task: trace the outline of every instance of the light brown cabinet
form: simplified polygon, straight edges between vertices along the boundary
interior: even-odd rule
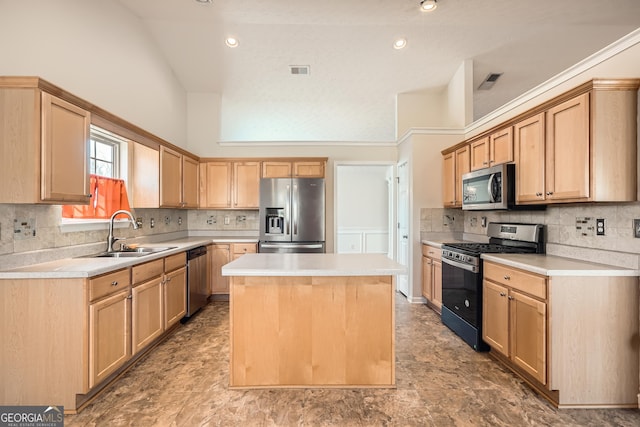
[[[427,245],[422,245],[422,294],[427,300],[428,305],[440,313],[442,305],[442,273],[441,250],[442,249]]]
[[[211,268],[211,272],[210,293],[216,295],[229,295],[229,277],[221,275],[221,267],[247,253],[257,253],[257,244],[253,243],[232,243],[230,244],[214,244],[209,252]]]
[[[444,207],[462,207],[462,175],[470,171],[470,149],[469,145],[465,145],[452,152],[443,154],[443,203]]]
[[[88,146],[91,115],[88,111],[40,89],[42,82],[38,79],[27,78],[16,87],[12,78],[0,78],[0,120],[3,124],[0,130],[0,203],[33,203],[88,204],[89,198]]]
[[[326,160],[322,159],[311,159],[307,160],[296,160],[288,161],[284,160],[264,161],[262,169],[262,178],[284,178],[291,177],[300,178],[304,177],[309,178],[325,178],[325,166]]]
[[[90,388],[101,382],[127,362],[131,356],[131,313],[129,283],[129,270],[125,269],[90,279],[88,284],[90,301],[88,325],[89,335],[89,355],[88,359],[89,371],[89,379],[88,384]]]
[[[514,161],[513,160],[513,128],[510,126],[470,143],[470,170],[472,171]]]
[[[200,164],[200,207],[204,208],[227,209],[259,209],[259,187],[261,163],[257,161],[207,161]]]
[[[523,120],[515,125],[515,159],[517,166],[516,203],[614,202],[635,201],[637,192],[637,145],[636,138],[637,94],[638,84],[637,80],[605,81],[596,80],[591,83],[590,90],[550,106],[545,112]]]
[[[164,265],[163,291],[164,315],[164,329],[166,330],[170,328],[186,315],[186,308],[187,290],[186,253],[184,252],[164,258]]]
[[[160,181],[159,162],[159,151],[136,142],[129,143],[129,166],[130,164],[128,192],[131,207],[136,208],[157,208],[160,206],[159,197],[159,185]]]
[[[484,267],[483,294],[483,339],[494,349],[509,359],[513,364],[543,385],[547,383],[547,327],[546,323],[547,291],[546,277],[503,266],[485,262]]]
[[[160,146],[160,207],[189,208],[198,208],[198,161],[188,156],[182,154],[165,146]]]
[[[164,329],[163,320],[163,298],[162,277],[164,261],[160,259],[132,267],[132,352],[134,355],[143,349],[163,333]]]

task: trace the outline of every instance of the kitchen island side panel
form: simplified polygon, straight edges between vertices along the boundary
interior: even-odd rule
[[[231,280],[230,363],[230,386],[237,388],[296,387],[395,387],[394,299],[394,276],[264,276],[232,276]]]

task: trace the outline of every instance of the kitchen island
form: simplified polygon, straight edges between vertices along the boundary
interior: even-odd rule
[[[230,388],[321,387],[395,387],[395,321],[394,310],[395,276],[404,272],[404,267],[383,255],[370,254],[245,254],[223,267],[221,275],[230,276]]]

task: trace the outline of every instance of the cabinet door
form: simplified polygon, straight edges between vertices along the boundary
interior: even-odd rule
[[[164,329],[166,330],[179,321],[186,313],[186,268],[184,267],[169,273],[165,274],[164,289]]]
[[[433,259],[432,262],[432,281],[433,285],[432,288],[433,292],[433,296],[432,303],[439,309],[441,309],[442,303],[442,265],[441,261]]]
[[[292,162],[286,162],[266,161],[262,163],[262,178],[287,178],[292,176]]]
[[[234,199],[233,208],[259,208],[259,194],[260,172],[260,162],[234,162],[234,176],[233,181]]]
[[[214,245],[211,254],[211,264],[212,272],[211,293],[214,294],[229,294],[229,280],[228,276],[221,276],[221,267],[230,262],[230,250],[229,245]]]
[[[422,259],[422,294],[427,300],[431,301],[433,298],[433,291],[432,293],[433,285],[433,263],[431,259],[427,257],[423,256]]]
[[[182,155],[175,151],[161,145],[160,150],[160,203],[161,207],[180,207],[182,200]]]
[[[90,113],[63,100],[43,92],[42,97],[42,154],[41,197],[43,201],[52,201],[69,203],[86,204],[89,200],[89,163],[88,149],[90,118]]]
[[[475,170],[486,168],[490,166],[490,148],[489,137],[485,137],[471,143],[469,147],[470,151],[470,170],[474,171]]]
[[[495,350],[508,357],[509,355],[509,308],[508,289],[489,281],[483,280],[483,295],[482,338],[486,342]]]
[[[462,176],[470,171],[470,149],[468,145],[459,149],[455,153],[455,206],[460,207],[462,204]]]
[[[320,161],[298,161],[293,163],[293,177],[321,178],[324,178],[325,174],[324,167],[324,162]]]
[[[200,177],[201,181],[200,192],[200,201],[201,207],[216,208],[231,208],[231,188],[232,166],[230,162],[208,162],[202,164]]]
[[[106,378],[124,364],[130,358],[131,352],[129,289],[89,305],[89,368],[90,372],[89,379],[89,387],[91,388]]]
[[[545,113],[541,113],[518,123],[514,126],[514,136],[516,171],[516,203],[537,202],[545,201]]]
[[[455,152],[444,154],[443,159],[443,198],[443,205],[446,207],[451,207],[455,206],[455,183],[456,179],[455,170]]]
[[[511,327],[510,340],[511,346],[510,351],[513,362],[543,384],[546,384],[546,304],[542,302],[512,290],[510,297],[510,321]]]
[[[510,126],[490,135],[489,139],[490,141],[489,148],[489,166],[493,166],[505,163],[512,162],[514,158],[513,153],[513,136],[512,127]]]
[[[546,154],[546,197],[551,200],[576,199],[584,199],[590,197],[590,141],[589,94],[587,93],[552,108],[547,111]]]
[[[130,151],[131,156],[130,161],[131,169],[130,174],[131,178],[130,182],[129,191],[132,208],[159,208],[159,184],[160,180],[159,165],[159,151],[138,143],[133,142],[130,146]]]
[[[162,314],[163,303],[162,298],[162,282],[161,275],[132,288],[132,354],[135,354],[149,344],[156,338],[161,335],[164,329]]]
[[[199,191],[198,184],[199,183],[198,174],[199,165],[198,161],[186,156],[182,156],[182,206],[189,208],[198,208],[198,195]]]

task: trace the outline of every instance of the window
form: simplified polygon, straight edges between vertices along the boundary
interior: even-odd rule
[[[125,178],[121,172],[121,164],[126,166],[126,158],[122,158],[127,152],[127,140],[120,137],[110,132],[92,125],[90,131],[89,152],[90,190],[91,198],[88,205],[65,205],[62,209],[63,224],[102,221],[109,218],[116,211],[120,209],[130,210],[127,194]]]

